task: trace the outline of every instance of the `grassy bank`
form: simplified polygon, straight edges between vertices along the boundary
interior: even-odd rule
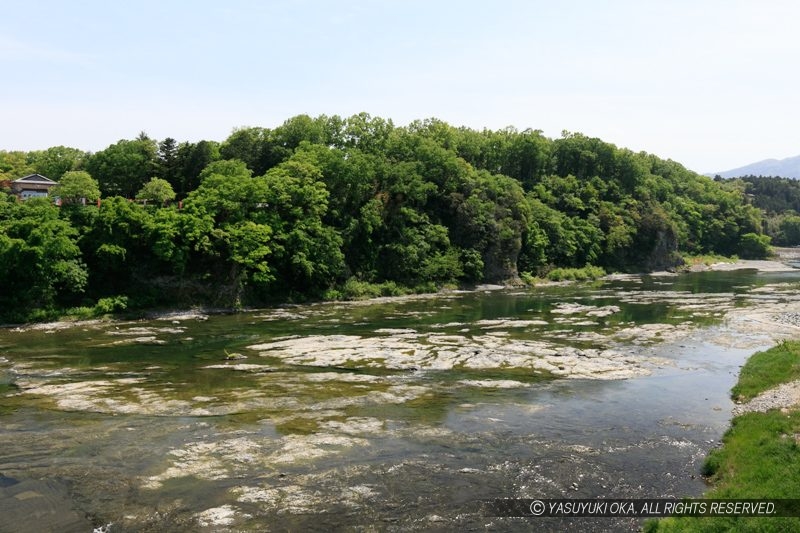
[[[746,401],[753,398],[764,391],[784,383],[800,379],[800,341],[785,341],[767,351],[754,354],[741,369],[738,382],[732,389],[732,397],[738,401]]]
[[[729,429],[722,439],[723,445],[709,454],[703,467],[703,473],[714,487],[703,496],[708,499],[721,498],[800,498],[800,410],[795,406],[788,411],[772,410],[766,413],[747,413],[734,418]],[[742,369],[738,382],[732,391],[733,397],[744,401],[780,384],[800,379],[800,341],[782,343],[766,351],[754,354]],[[800,518],[762,517],[679,517],[646,522],[645,532],[729,532],[771,532],[800,531]]]
[[[522,272],[520,275],[522,282],[530,286],[534,286],[541,283],[548,282],[575,281],[585,281],[594,280],[606,275],[605,269],[596,266],[586,265],[585,267],[579,268],[554,268],[548,271],[544,278],[535,276],[528,272]]]
[[[714,264],[721,263],[736,263],[739,259],[737,255],[727,256],[716,254],[695,255],[687,254],[683,254],[682,257],[684,261],[683,266],[679,267],[679,271],[690,271],[694,268],[699,267],[709,267]]]

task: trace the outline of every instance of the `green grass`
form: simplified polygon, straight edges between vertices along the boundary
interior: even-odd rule
[[[588,265],[582,268],[556,268],[547,273],[547,278],[551,281],[583,281],[596,279],[605,275],[606,273],[603,268],[590,265]]]
[[[521,272],[519,276],[521,280],[525,285],[532,286],[548,282],[575,281],[582,281],[595,280],[606,275],[606,271],[601,267],[589,265],[581,268],[554,268],[545,274],[544,278],[536,276],[529,272]]]
[[[696,255],[684,254],[682,256],[685,262],[684,268],[700,265],[709,266],[716,263],[734,263],[738,261],[739,257],[735,255],[729,257],[715,254],[700,254]]]
[[[800,379],[800,341],[785,341],[764,352],[759,352],[750,357],[741,370],[738,382],[732,389],[732,395],[735,400],[742,401],[750,399],[762,392],[783,383]]]
[[[10,323],[32,323],[53,321],[60,320],[83,320],[101,317],[112,314],[121,313],[127,310],[129,305],[129,300],[127,296],[114,296],[116,297],[102,298],[93,306],[86,305],[82,306],[66,308],[39,308],[14,314],[7,317]]]
[[[786,414],[775,410],[767,413],[748,413],[735,418],[730,429],[723,438],[723,446],[709,454],[703,469],[715,486],[703,496],[707,499],[746,499],[755,498],[796,499],[800,494],[800,412],[796,411]],[[646,523],[644,532],[765,532],[800,531],[800,517],[674,517]]]
[[[325,292],[322,299],[329,300],[360,300],[380,297],[383,296],[399,296],[408,294],[412,292],[434,292],[438,289],[435,284],[423,285],[413,288],[408,288],[391,281],[380,283],[372,283],[358,280],[355,278],[350,278],[345,283],[338,287]]]
[[[746,499],[754,498],[795,499],[800,497],[800,410],[795,409],[786,413],[775,409],[766,413],[747,413],[733,419],[731,426],[722,439],[723,446],[710,452],[703,467],[703,475],[707,477],[714,487],[703,498]],[[800,341],[782,343],[766,351],[754,354],[742,369],[739,380],[733,391],[733,395],[745,399],[752,398],[762,391],[800,377]],[[644,532],[781,532],[800,531],[800,517],[673,517],[645,522]]]

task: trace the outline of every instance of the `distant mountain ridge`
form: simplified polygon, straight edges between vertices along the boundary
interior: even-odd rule
[[[718,175],[724,178],[732,178],[750,175],[759,176],[773,176],[800,179],[800,155],[779,160],[777,159],[768,159],[730,170],[705,174],[711,177]]]

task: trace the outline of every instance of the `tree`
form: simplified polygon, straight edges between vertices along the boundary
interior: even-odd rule
[[[136,195],[136,199],[143,200],[150,200],[162,205],[163,205],[168,201],[175,199],[176,195],[172,187],[168,181],[157,177],[154,177],[142,187]]]
[[[492,175],[485,171],[480,171],[471,176],[462,189],[464,200],[457,202],[455,223],[453,229],[454,239],[461,247],[474,249],[480,253],[484,266],[484,279],[492,281],[503,281],[517,277],[517,262],[523,243],[523,234],[538,227],[529,223],[530,208],[525,199],[523,190],[518,181],[501,175]],[[532,247],[537,246],[536,239],[544,239],[543,235],[526,242]],[[531,249],[532,258],[537,254]]]
[[[213,274],[217,287],[216,299],[228,305],[240,305],[246,289],[265,291],[275,278],[272,261],[273,247],[272,239],[273,231],[267,220],[271,217],[269,203],[271,199],[262,180],[252,179],[251,172],[242,161],[221,160],[210,164],[199,174],[200,184],[187,198],[184,213],[198,221],[195,227],[203,227],[204,223],[212,225],[201,241],[197,240],[196,248],[203,251],[200,260],[206,271]]]
[[[330,139],[328,138],[329,130],[327,126],[328,118],[323,115],[317,118],[312,118],[304,114],[290,118],[272,132],[272,136],[277,144],[291,150],[296,149],[302,141],[307,141],[313,144],[330,144]]]
[[[26,153],[21,151],[0,151],[0,181],[5,180],[14,180],[34,172],[34,167],[28,162]]]
[[[760,235],[753,233],[748,233],[742,236],[739,246],[739,255],[745,259],[763,259],[769,256],[770,252],[770,238],[765,235]]]
[[[157,145],[154,141],[141,135],[137,140],[122,140],[97,153],[90,157],[86,164],[87,171],[97,179],[104,197],[116,195],[131,198],[157,170]]]
[[[794,215],[786,215],[780,222],[780,228],[781,244],[788,246],[794,246],[800,244],[800,216]]]
[[[58,185],[53,188],[52,195],[61,197],[62,201],[73,204],[79,203],[94,202],[101,197],[99,186],[97,182],[88,172],[82,171],[68,171],[62,177]]]
[[[151,282],[157,271],[153,268],[153,257],[147,231],[151,224],[151,214],[141,206],[118,196],[104,199],[100,209],[92,207],[81,210],[92,214],[87,218],[87,225],[81,237],[80,244],[84,259],[89,267],[91,283],[90,291],[93,296],[100,297],[141,293]]]
[[[178,168],[176,189],[180,197],[183,198],[198,187],[201,180],[200,176],[202,171],[210,164],[220,159],[219,145],[215,142],[202,140],[197,143],[183,143],[178,147],[177,154],[177,162]]]
[[[42,151],[29,152],[27,157],[28,161],[33,167],[35,172],[45,176],[55,181],[59,181],[66,172],[80,169],[87,156],[86,152],[78,149],[62,146],[55,146]]]
[[[178,184],[178,159],[177,155],[178,149],[177,141],[173,138],[169,137],[158,143],[158,175],[162,177],[172,185],[174,189]]]
[[[45,198],[34,198],[22,203],[14,202],[10,197],[6,200],[0,199],[0,256],[0,285],[3,289],[0,293],[0,315],[6,319],[17,319],[38,308],[50,308],[58,304],[72,303],[72,299],[82,293],[87,283],[87,270],[81,259],[81,254],[76,242],[78,233],[67,221],[60,219],[58,209]]]
[[[219,149],[222,159],[237,159],[244,162],[255,175],[261,175],[286,159],[291,155],[291,150],[278,144],[270,130],[264,128],[251,127],[235,129],[231,134],[222,144]]]
[[[344,263],[341,238],[333,228],[324,224],[323,220],[328,207],[329,194],[322,180],[322,172],[312,159],[301,153],[270,170],[262,177],[256,178],[258,188],[263,187],[267,208],[262,211],[273,233],[272,244],[276,277],[282,284],[281,290],[300,291],[314,294],[330,286],[340,273]]]

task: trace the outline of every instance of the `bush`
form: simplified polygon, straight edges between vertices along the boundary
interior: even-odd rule
[[[393,281],[388,281],[379,285],[380,292],[381,296],[400,296],[405,294],[409,291],[398,285]]]
[[[479,252],[473,249],[466,249],[461,251],[461,261],[463,273],[461,279],[469,283],[478,282],[483,278],[484,264],[481,255]]]
[[[123,311],[128,308],[128,296],[114,296],[116,297],[101,298],[94,307],[95,314],[99,315],[113,313]]]
[[[438,286],[433,282],[428,282],[417,285],[413,288],[413,292],[416,294],[434,293],[438,291]]]
[[[353,300],[373,298],[381,296],[381,289],[379,285],[357,280],[354,278],[350,278],[345,283],[341,290],[342,298],[346,300]]]
[[[747,233],[742,236],[739,243],[739,255],[745,259],[764,259],[770,255],[770,237],[766,235],[760,235],[753,233]]]
[[[719,470],[721,466],[721,461],[720,452],[717,450],[712,450],[707,457],[703,464],[701,468],[701,475],[708,478],[716,474]]]
[[[69,317],[72,317],[80,319],[88,319],[97,316],[98,313],[96,312],[94,307],[81,306],[67,309],[64,314]]]
[[[602,268],[588,265],[582,268],[557,268],[552,270],[547,274],[547,278],[551,281],[583,281],[596,279],[605,275],[605,270]]]
[[[357,300],[381,297],[401,296],[410,293],[409,289],[392,281],[388,281],[378,284],[358,280],[355,278],[350,278],[345,282],[343,286],[326,290],[323,294],[324,300]]]
[[[325,291],[322,296],[323,299],[329,301],[335,301],[341,300],[345,297],[340,290],[331,288]]]

